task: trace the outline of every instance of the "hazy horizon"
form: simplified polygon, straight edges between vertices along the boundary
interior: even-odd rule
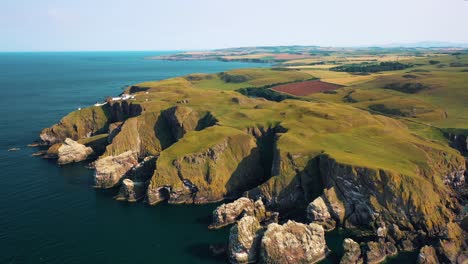
[[[71,1],[45,0],[41,1],[27,0],[8,0],[0,2],[0,52],[67,51],[167,51],[220,49],[234,47],[295,45],[337,47],[362,47],[425,42],[447,42],[460,45],[468,43],[468,36],[464,27],[468,22],[468,1],[460,0],[417,0],[409,2],[401,0],[376,3],[370,0],[313,2],[304,0],[293,0],[288,2],[259,0],[254,2],[245,0],[229,1],[202,0],[198,1],[179,0],[168,2],[158,2],[146,0],[135,2],[127,0],[104,0],[97,2],[91,0]]]

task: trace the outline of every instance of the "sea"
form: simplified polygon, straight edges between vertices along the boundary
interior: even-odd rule
[[[86,163],[59,166],[53,161],[31,156],[39,149],[26,146],[37,140],[41,129],[57,123],[64,115],[78,108],[86,107],[103,100],[107,96],[118,95],[129,85],[145,81],[159,80],[192,73],[214,73],[237,68],[268,67],[268,64],[212,61],[174,61],[152,60],[147,58],[174,52],[36,52],[0,53],[0,263],[20,264],[33,263],[55,263],[59,264],[78,263],[227,263],[223,256],[211,255],[210,245],[226,244],[229,234],[229,228],[213,231],[207,229],[213,210],[218,204],[200,205],[176,205],[160,204],[153,206],[140,202],[135,203],[119,202],[112,198],[118,193],[116,189],[105,190],[93,188],[93,171],[85,168]],[[343,237],[338,231],[326,238],[335,250],[324,263],[336,263],[339,259],[339,250]],[[388,263],[414,263],[414,254],[409,257],[392,258]]]

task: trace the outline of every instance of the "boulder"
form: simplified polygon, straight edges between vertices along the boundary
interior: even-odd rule
[[[66,138],[65,140],[58,149],[58,164],[62,164],[61,165],[75,162],[79,162],[87,159],[89,155],[93,154],[93,149],[77,142],[69,138]]]
[[[281,225],[274,223],[268,225],[267,229],[261,241],[261,263],[273,263],[277,264],[290,263],[315,263],[325,258],[328,252],[324,236],[324,230],[322,226],[314,223],[308,225],[291,221]]]
[[[340,262],[340,264],[361,264],[363,263],[363,259],[361,255],[361,251],[360,246],[358,243],[353,240],[349,238],[345,238],[343,244],[344,250],[344,254]]]
[[[310,221],[314,223],[322,225],[324,227],[325,231],[330,231],[334,229],[336,224],[335,220],[333,220],[330,213],[327,205],[322,197],[318,197],[307,206],[307,216]]]
[[[259,222],[255,217],[251,216],[244,216],[236,225],[231,228],[230,233],[228,250],[229,248],[229,259],[231,263],[253,263],[257,262],[259,247],[261,239],[262,228]]]
[[[271,213],[267,211],[261,199],[254,201],[248,198],[242,197],[233,202],[221,205],[213,211],[213,221],[208,228],[213,229],[217,229],[234,223],[244,216],[254,216],[259,220],[257,221],[262,221],[272,215]]]
[[[95,162],[95,187],[100,188],[111,188],[120,183],[121,179],[125,177],[138,163],[135,152],[131,151],[128,151],[116,156],[108,156],[100,159]]]
[[[421,248],[419,253],[417,263],[420,264],[438,264],[439,262],[436,254],[436,250],[431,246],[425,246]]]
[[[143,182],[135,182],[130,179],[124,179],[118,195],[115,198],[118,200],[122,200],[130,202],[135,202],[143,198],[145,194],[146,188],[146,184]]]

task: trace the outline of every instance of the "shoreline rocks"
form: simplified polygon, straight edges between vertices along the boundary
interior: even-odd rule
[[[257,219],[253,216],[244,216],[236,225],[231,228],[229,238],[229,257],[230,263],[256,263],[259,253],[259,248],[261,239],[262,227]]]
[[[307,225],[289,220],[288,222],[282,225],[274,223],[270,224],[265,232],[261,241],[261,263],[273,263],[277,264],[296,263],[315,263],[325,258],[329,250],[326,245],[324,235],[324,230],[322,226],[314,223]]]
[[[58,164],[61,165],[67,164],[75,162],[79,162],[87,159],[93,153],[93,149],[77,142],[67,137],[58,149]]]
[[[349,238],[345,238],[343,242],[344,254],[340,262],[340,264],[361,264],[363,263],[363,259],[361,255],[361,251],[360,246],[358,243],[353,240]]]
[[[142,199],[144,197],[146,189],[146,184],[143,182],[135,182],[130,179],[125,179],[122,181],[122,185],[117,196],[115,198],[118,200],[126,201],[131,202],[135,202]]]
[[[248,198],[242,197],[230,203],[219,205],[213,212],[212,218],[212,222],[209,226],[210,229],[218,229],[223,227],[234,223],[240,219],[244,216],[253,216],[257,218],[257,220],[261,222],[271,217],[272,213],[267,211],[261,199],[254,201]]]
[[[130,172],[132,168],[138,165],[138,162],[136,158],[136,153],[132,151],[128,151],[116,156],[110,156],[99,159],[95,162],[95,188],[109,188],[113,187],[118,184],[123,177]]]

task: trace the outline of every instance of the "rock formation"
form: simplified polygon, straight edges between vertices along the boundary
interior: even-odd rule
[[[282,264],[291,263],[315,263],[325,258],[328,252],[324,237],[324,230],[322,226],[312,223],[308,225],[299,223],[293,221],[289,221],[282,225],[273,223],[268,226],[261,241],[261,263],[268,263]]]
[[[262,228],[258,220],[253,216],[244,216],[236,225],[232,227],[230,231],[229,242],[229,259],[231,263],[254,263],[257,261],[261,236]]]
[[[129,202],[135,202],[143,198],[145,194],[146,188],[146,184],[143,182],[135,182],[130,179],[125,179],[122,181],[122,185],[118,194],[116,197],[117,200],[125,200]]]
[[[328,209],[328,207],[322,197],[318,197],[312,202],[308,205],[307,210],[307,215],[308,219],[314,223],[320,224],[324,227],[325,231],[330,231],[334,229],[336,224],[335,220],[333,220]]]
[[[62,164],[60,165],[76,162],[82,161],[87,159],[89,155],[93,154],[93,149],[77,142],[69,138],[66,138],[64,142],[61,145],[58,150],[58,164]]]
[[[340,264],[361,264],[363,263],[363,259],[361,255],[361,251],[360,246],[358,243],[353,240],[349,238],[345,238],[343,244],[344,250],[344,254],[340,262]]]
[[[421,248],[419,253],[417,263],[420,264],[438,264],[439,262],[436,254],[436,250],[431,246],[425,246]]]
[[[256,217],[259,222],[263,221],[272,216],[271,212],[267,212],[267,211],[263,203],[260,199],[254,202],[253,200],[243,197],[241,197],[233,202],[221,205],[216,208],[213,212],[213,218],[212,223],[208,228],[215,229],[220,228],[230,224],[233,224],[244,216],[252,216]]]
[[[95,187],[100,188],[110,188],[120,183],[121,179],[133,169],[138,163],[136,156],[136,152],[128,151],[116,156],[110,156],[99,159],[95,163]]]

